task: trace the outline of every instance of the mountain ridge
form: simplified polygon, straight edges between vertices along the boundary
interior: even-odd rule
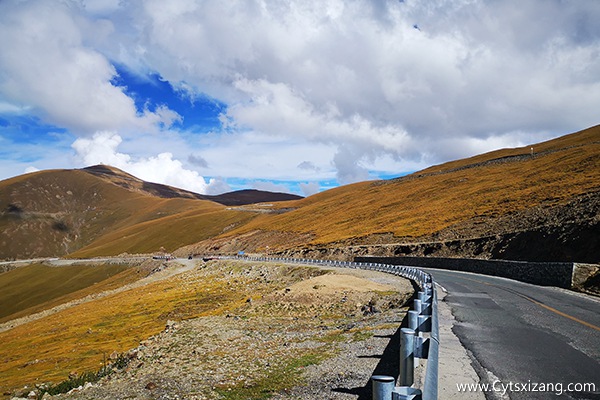
[[[600,125],[541,143],[513,149],[498,150],[466,159],[453,161],[402,177],[383,181],[362,182],[331,190],[294,202],[294,211],[266,219],[257,219],[227,235],[248,235],[247,242],[268,242],[270,251],[287,256],[336,258],[351,259],[356,256],[371,255],[385,256],[404,255],[514,259],[526,261],[559,261],[600,262],[599,255],[593,249],[600,245]],[[311,236],[304,246],[282,246],[272,239],[273,233],[279,231]],[[218,251],[235,251],[226,235],[184,250],[194,252],[206,252],[215,247]],[[253,246],[241,249],[248,252]]]
[[[159,222],[170,216],[187,217],[190,213],[202,217],[213,226],[203,229],[211,235],[221,231],[229,225],[248,219],[249,215],[241,212],[233,213],[226,211],[226,206],[265,201],[275,202],[281,199],[296,199],[300,196],[258,191],[243,191],[214,196],[204,196],[170,186],[146,182],[113,167],[103,166],[94,166],[89,168],[68,170],[60,169],[35,172],[0,181],[0,259],[65,256],[91,244],[105,236],[138,226],[148,226],[149,221]],[[171,251],[190,240],[206,238],[202,233],[192,232],[187,240],[183,234],[173,236],[173,246],[165,246]],[[163,245],[153,248],[148,244],[136,251],[158,251]],[[161,236],[159,223],[153,236]],[[150,237],[145,236],[141,241]]]
[[[88,257],[175,250],[179,255],[215,253],[265,253],[349,259],[358,255],[431,255],[460,257],[505,258],[539,261],[554,257],[559,261],[600,262],[593,249],[600,241],[596,232],[600,230],[600,125],[537,144],[499,150],[430,167],[407,176],[388,180],[360,182],[328,190],[306,198],[280,197],[269,192],[243,191],[215,196],[202,195],[165,185],[149,183],[109,166],[94,166],[78,170],[43,171],[0,182],[0,258],[43,256]],[[528,239],[540,246],[536,252],[527,248]],[[262,204],[248,207],[251,201]]]
[[[138,178],[117,168],[102,164],[83,168],[82,170],[107,180],[112,183],[126,188],[132,190],[163,198],[185,198],[207,200],[228,206],[237,205],[243,205],[274,201],[284,201],[301,199],[302,196],[286,193],[282,193],[252,189],[245,189],[224,193],[217,195],[205,195],[163,184],[145,181]]]

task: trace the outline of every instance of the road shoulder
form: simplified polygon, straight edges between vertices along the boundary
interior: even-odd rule
[[[439,379],[438,386],[439,398],[450,400],[454,399],[479,400],[486,400],[482,391],[463,392],[459,392],[458,385],[477,385],[480,381],[478,376],[472,365],[470,357],[458,338],[453,332],[452,328],[456,321],[452,314],[450,306],[444,301],[446,294],[438,286],[438,303],[440,338],[439,373]]]

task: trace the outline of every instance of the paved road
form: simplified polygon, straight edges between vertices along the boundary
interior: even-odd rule
[[[483,383],[491,385],[485,395],[490,399],[600,399],[600,303],[598,299],[556,288],[541,287],[501,278],[442,270],[426,269],[448,292],[445,300],[450,306],[457,322],[453,329],[463,344],[474,356],[476,369]],[[595,388],[583,387],[587,383],[595,384]],[[568,388],[578,390],[568,392]]]

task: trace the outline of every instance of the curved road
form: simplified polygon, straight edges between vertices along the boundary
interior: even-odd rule
[[[537,286],[502,278],[444,270],[423,269],[433,275],[435,281],[448,291],[445,301],[449,304],[457,321],[452,330],[471,354],[475,368],[481,379],[481,384],[490,386],[476,389],[484,392],[488,399],[600,399],[600,299],[556,288]]]

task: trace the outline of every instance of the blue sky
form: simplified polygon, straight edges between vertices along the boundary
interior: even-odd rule
[[[285,1],[253,0],[224,2],[215,0],[126,2],[115,0],[67,0],[57,3],[40,0],[0,1],[0,156],[0,180],[39,169],[78,168],[100,163],[113,165],[141,178],[210,194],[245,188],[292,192],[305,195],[361,180],[392,178],[443,162],[501,148],[531,144],[599,124],[600,99],[600,1],[531,0],[514,4],[487,0],[377,1]]]
[[[143,110],[147,108],[153,113],[159,105],[165,105],[179,114],[182,120],[178,123],[178,127],[200,134],[215,130],[220,128],[219,116],[226,108],[226,104],[202,94],[193,97],[188,93],[176,89],[167,81],[162,79],[160,75],[154,72],[150,72],[141,76],[120,65],[115,65],[116,73],[111,82],[115,86],[122,87],[125,94],[134,100],[137,110]]]

